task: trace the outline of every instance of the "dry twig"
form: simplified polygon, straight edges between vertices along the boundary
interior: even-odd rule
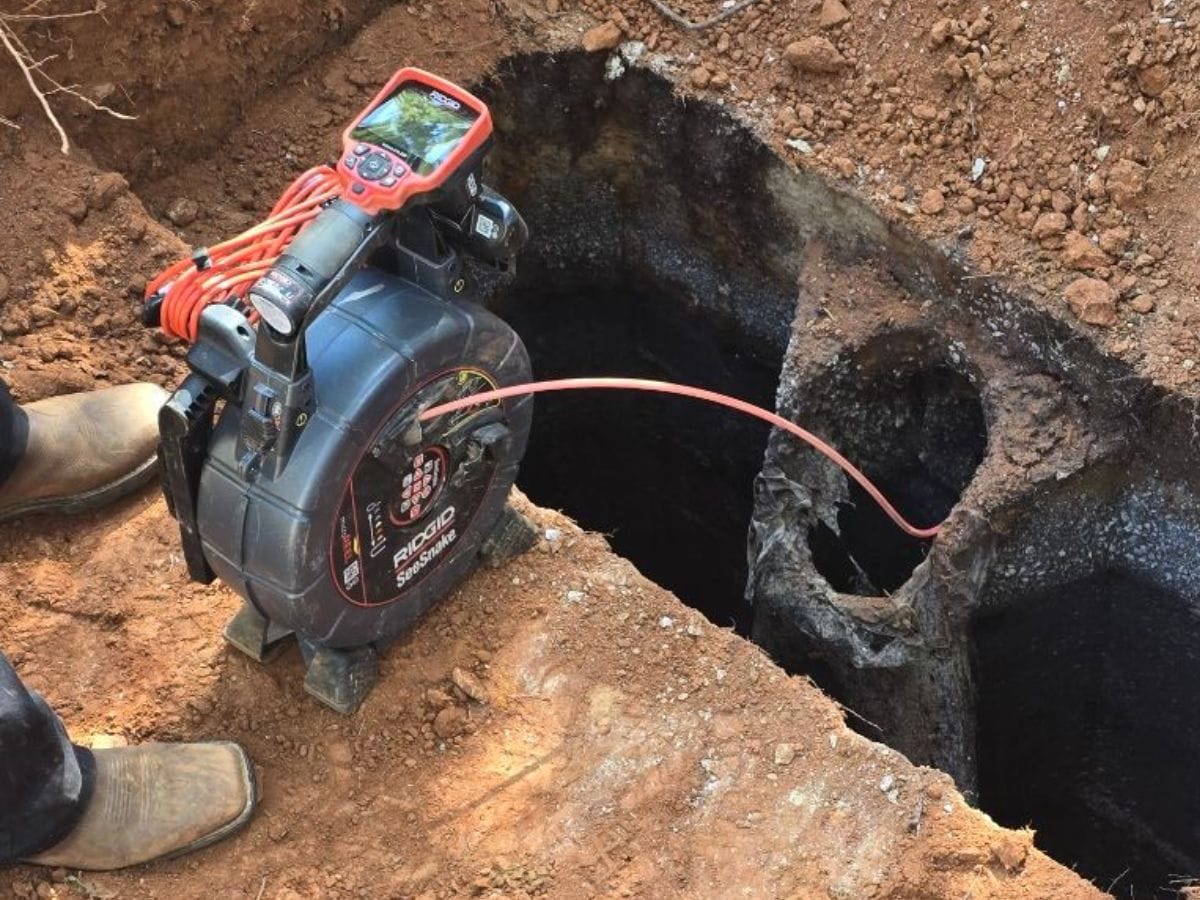
[[[0,44],[20,70],[29,88],[40,104],[46,117],[59,136],[61,153],[69,154],[70,144],[67,134],[48,99],[53,94],[64,93],[77,98],[95,110],[122,120],[131,120],[135,117],[117,111],[93,100],[80,92],[77,85],[63,85],[42,70],[42,65],[57,57],[53,55],[36,61],[11,24],[15,22],[47,21],[77,18],[101,14],[105,7],[103,0],[96,0],[92,9],[56,14],[38,12],[44,0],[32,0],[21,13],[0,13]],[[21,127],[6,118],[0,117],[0,123],[15,128]],[[49,84],[43,88],[38,82],[38,76]]]
[[[730,7],[707,19],[696,22],[687,19],[668,6],[661,0],[649,0],[652,6],[664,16],[681,27],[690,30],[703,30],[721,22],[759,1],[757,0],[741,0]]]

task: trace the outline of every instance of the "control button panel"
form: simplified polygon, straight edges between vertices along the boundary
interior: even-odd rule
[[[369,181],[377,181],[390,173],[391,169],[391,161],[386,154],[377,151],[363,157],[358,167],[359,177]]]

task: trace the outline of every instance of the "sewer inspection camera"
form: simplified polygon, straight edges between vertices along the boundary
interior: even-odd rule
[[[790,421],[745,402],[699,388],[626,378],[585,378],[533,383],[526,349],[512,328],[471,300],[474,280],[464,258],[507,271],[528,239],[528,227],[512,204],[483,183],[483,164],[494,137],[486,104],[461,88],[419,69],[400,70],[345,130],[338,162],[306,171],[289,186],[266,219],[230,241],[199,250],[167,269],[147,286],[144,321],[191,343],[186,359],[192,372],[160,411],[160,454],[166,503],[178,522],[189,575],[203,584],[220,578],[246,601],[224,632],[231,644],[261,662],[294,636],[307,666],[305,690],[341,713],[355,710],[378,677],[378,654],[485,559],[497,564],[531,547],[538,537],[532,525],[506,504],[531,427],[533,392],[587,388],[628,389],[695,397],[757,417],[804,440],[844,468],[906,533],[929,540],[939,529],[912,527],[866,478],[836,451]]]

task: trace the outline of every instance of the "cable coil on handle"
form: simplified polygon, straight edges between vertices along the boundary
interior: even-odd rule
[[[323,206],[340,195],[338,178],[333,168],[321,165],[304,172],[285,190],[266,219],[241,234],[170,266],[147,286],[145,296],[148,303],[157,295],[161,297],[160,326],[167,334],[192,342],[197,338],[200,315],[212,303],[237,303],[253,323],[258,317],[243,301],[253,284],[266,273],[300,231],[316,218]]]
[[[865,490],[891,520],[905,533],[915,538],[926,540],[936,537],[941,530],[942,524],[924,528],[912,525],[862,472],[834,448],[802,427],[774,413],[750,403],[710,390],[668,382],[643,379],[610,377],[591,377],[551,380],[511,386],[482,392],[428,408],[419,417],[420,421],[426,421],[441,415],[496,400],[545,392],[590,389],[630,390],[690,397],[723,406],[764,421],[791,434],[808,444],[836,464]]]

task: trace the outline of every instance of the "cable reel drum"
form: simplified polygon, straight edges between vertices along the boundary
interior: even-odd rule
[[[306,690],[342,713],[356,709],[376,679],[378,649],[399,636],[484,559],[502,560],[533,544],[533,526],[505,504],[527,442],[532,410],[531,397],[495,401],[421,421],[421,413],[439,403],[530,380],[529,360],[521,340],[508,325],[472,301],[463,256],[506,268],[529,236],[512,204],[482,184],[482,163],[491,144],[491,119],[484,104],[460,88],[417,69],[399,71],[345,133],[339,163],[319,176],[335,187],[283,250],[239,275],[253,241],[232,243],[229,254],[202,251],[149,293],[149,320],[193,328],[189,376],[162,410],[160,455],[168,504],[179,523],[189,572],[196,581],[223,580],[247,601],[225,631],[231,643],[260,661],[294,635],[307,662]],[[194,309],[193,283],[222,285]],[[286,209],[265,225],[297,214]]]

